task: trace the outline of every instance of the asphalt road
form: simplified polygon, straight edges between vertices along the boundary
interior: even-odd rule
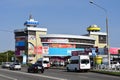
[[[96,73],[88,72],[89,73],[77,72],[67,72],[66,70],[58,69],[49,69],[45,70],[45,72],[43,74],[39,73],[27,73],[27,68],[22,68],[22,69],[21,71],[17,71],[5,69],[1,69],[0,67],[0,80],[120,80],[120,77],[108,75]]]

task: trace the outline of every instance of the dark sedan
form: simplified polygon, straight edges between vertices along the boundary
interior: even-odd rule
[[[32,65],[28,67],[28,72],[31,73],[29,72],[33,72],[40,73],[38,72],[44,73],[44,67],[42,65],[38,64],[32,64]]]

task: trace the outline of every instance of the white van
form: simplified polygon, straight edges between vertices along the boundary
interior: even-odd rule
[[[83,71],[88,72],[89,71],[91,67],[90,63],[90,59],[89,55],[80,55],[76,56],[72,56],[70,59],[70,63],[66,66],[68,72],[69,71]]]
[[[41,65],[45,68],[50,68],[50,62],[49,58],[39,58],[36,63],[41,64],[43,64]]]

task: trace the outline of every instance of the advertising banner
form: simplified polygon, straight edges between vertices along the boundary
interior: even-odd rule
[[[49,46],[43,46],[42,49],[42,53],[45,54],[49,54]]]
[[[120,48],[110,48],[110,54],[118,54],[118,51]]]
[[[26,64],[27,60],[27,56],[25,55],[23,55],[23,64]]]
[[[36,47],[35,45],[34,49],[34,53],[37,54],[42,54],[42,46],[38,46]]]
[[[75,50],[85,50],[82,48],[49,48],[49,52],[48,56],[71,56],[72,55],[71,52]]]

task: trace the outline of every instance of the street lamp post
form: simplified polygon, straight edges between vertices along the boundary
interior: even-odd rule
[[[95,3],[91,0],[90,3],[96,6],[104,11],[106,15],[106,34],[107,32],[106,40],[107,46],[108,58],[108,66],[110,69],[110,59],[109,46],[110,48],[109,44],[109,40],[108,37],[109,39],[108,32],[109,34],[108,25],[108,21],[107,10],[99,5]]]
[[[9,56],[8,55],[8,51],[7,54],[6,62],[8,62],[8,58]]]

